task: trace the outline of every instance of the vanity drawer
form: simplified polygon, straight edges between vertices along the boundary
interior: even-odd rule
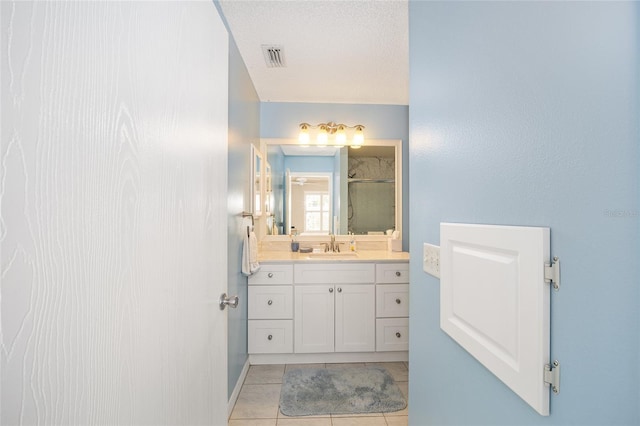
[[[375,265],[371,263],[342,263],[340,264],[296,264],[294,267],[294,278],[296,284],[315,284],[356,283],[373,283],[375,279]]]
[[[248,285],[268,285],[291,284],[293,283],[293,265],[289,264],[271,264],[265,265],[263,264],[258,272],[248,277]]]
[[[409,327],[409,322],[408,318],[391,318],[389,319],[376,319],[376,351],[380,352],[389,351],[408,351]]]
[[[260,286],[249,286],[248,291],[248,319],[293,319],[293,286]]]
[[[384,284],[382,285],[376,285],[376,316],[382,318],[405,317],[409,316],[409,284]]]
[[[293,320],[248,320],[248,353],[253,354],[282,353],[293,353]]]
[[[409,263],[385,263],[381,264],[376,264],[376,283],[409,283]]]

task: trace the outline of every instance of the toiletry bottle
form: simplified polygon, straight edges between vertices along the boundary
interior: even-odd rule
[[[351,252],[355,252],[356,250],[356,246],[355,237],[352,233],[351,235],[350,243],[349,245],[349,249]]]

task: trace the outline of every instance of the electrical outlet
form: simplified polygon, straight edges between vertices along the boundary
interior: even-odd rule
[[[440,247],[432,244],[424,243],[423,250],[423,270],[427,273],[437,278],[440,278]]]

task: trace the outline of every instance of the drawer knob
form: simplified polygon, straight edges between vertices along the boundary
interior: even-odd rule
[[[401,304],[401,299],[398,298],[395,300],[397,304]]]
[[[400,332],[396,332],[396,334],[395,334],[397,338],[401,338],[401,333]]]
[[[273,277],[273,273],[271,272],[269,272],[267,276],[269,277],[267,278],[272,278]]]
[[[337,290],[340,294],[342,292],[342,288],[339,287]]]
[[[270,334],[269,336],[268,334],[268,340],[272,340],[273,338],[274,337]]]
[[[395,274],[398,278],[399,277],[401,276],[401,272],[400,271],[396,271]]]
[[[272,300],[268,300],[267,304],[269,305],[269,306],[273,304],[273,301]]]
[[[332,293],[333,293],[334,289],[333,288],[329,288],[329,292]]]

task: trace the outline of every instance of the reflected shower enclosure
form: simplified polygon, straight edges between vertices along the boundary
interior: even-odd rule
[[[356,234],[372,234],[383,233],[389,229],[395,229],[395,174],[395,153],[393,147],[385,147],[376,151],[373,155],[358,156],[350,154],[348,160],[348,231]]]

